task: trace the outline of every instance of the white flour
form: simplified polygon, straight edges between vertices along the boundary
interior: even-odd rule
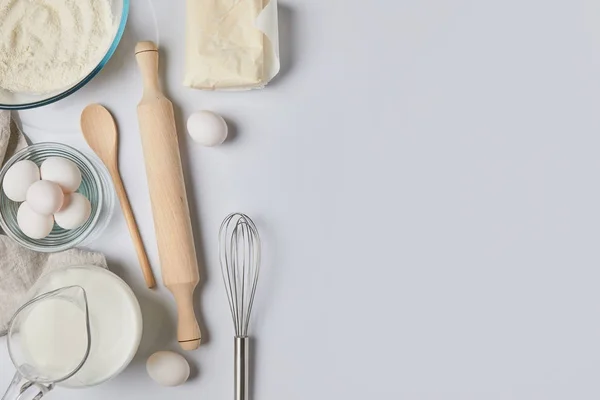
[[[0,88],[13,92],[38,93],[50,92],[72,86],[88,74],[98,63],[110,45],[113,38],[113,19],[109,0],[0,0]]]

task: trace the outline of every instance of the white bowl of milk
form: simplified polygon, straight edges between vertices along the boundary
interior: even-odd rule
[[[58,369],[67,368],[60,363],[67,363],[80,356],[81,350],[77,343],[89,344],[89,352],[80,368],[69,378],[56,384],[60,386],[74,388],[98,385],[114,377],[124,370],[136,354],[142,336],[142,318],[139,304],[133,292],[125,282],[108,270],[93,266],[81,266],[56,270],[40,278],[30,293],[32,298],[63,288],[76,286],[83,288],[87,302],[87,317],[89,321],[89,343],[85,337],[78,337],[86,334],[86,330],[81,330],[80,320],[76,319],[74,305],[61,300],[35,302],[20,321],[19,344],[27,355],[27,363],[35,368],[47,368],[49,364]]]

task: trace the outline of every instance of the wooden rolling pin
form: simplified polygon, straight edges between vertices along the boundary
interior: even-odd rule
[[[158,75],[158,49],[153,42],[139,42],[135,49],[137,62],[143,78],[143,96],[137,109],[149,188],[163,281],[176,299],[178,314],[178,340],[183,350],[193,350],[200,346],[201,335],[194,311],[193,292],[199,281],[199,274],[184,180],[172,103],[161,92]]]

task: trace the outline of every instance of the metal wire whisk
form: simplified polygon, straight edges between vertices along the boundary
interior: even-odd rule
[[[226,217],[221,226],[219,233],[219,251],[222,273],[233,321],[235,333],[234,346],[234,400],[248,400],[248,357],[249,347],[248,328],[260,269],[261,253],[261,245],[258,231],[253,221],[246,214],[234,213]]]

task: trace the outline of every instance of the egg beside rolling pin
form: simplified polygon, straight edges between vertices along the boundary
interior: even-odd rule
[[[204,110],[193,113],[187,120],[187,129],[189,134],[195,142],[204,146],[211,147],[219,145],[223,143],[227,137],[228,133],[228,128],[224,119],[219,115],[210,111]]]
[[[190,367],[187,361],[184,357],[177,353],[169,351],[160,351],[151,355],[148,359],[146,365],[147,372],[151,379],[163,386],[177,386],[182,384],[187,381],[190,373]]]

